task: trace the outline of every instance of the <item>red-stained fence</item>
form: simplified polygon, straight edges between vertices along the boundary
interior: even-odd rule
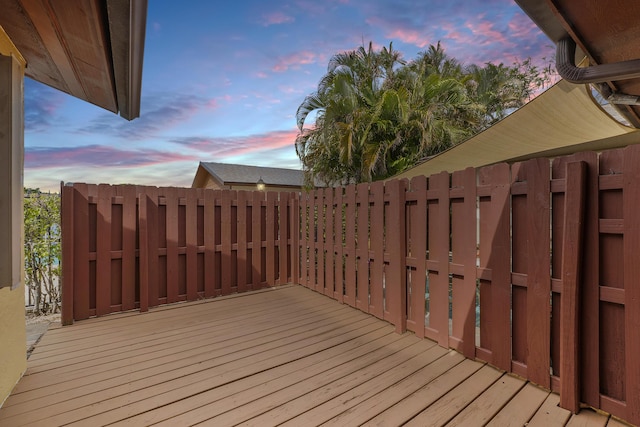
[[[299,274],[294,270],[297,265],[298,194],[170,188],[76,184],[62,186],[63,268],[63,323],[135,308],[144,310],[157,305],[223,295],[291,282]]]
[[[553,160],[540,159],[434,175],[298,193],[275,193],[77,184],[63,187],[63,321],[187,300],[222,295],[292,282],[298,283],[393,324],[398,332],[409,330],[472,358],[480,359],[560,393],[561,406],[577,412],[582,402],[636,424],[640,423],[640,145],[599,153],[582,153]]]
[[[301,196],[300,259],[300,284],[393,323],[400,333],[406,329],[459,351],[469,358],[478,358],[561,394],[561,405],[576,412],[582,402],[640,425],[640,184],[640,146],[601,153],[582,153],[553,160],[537,159],[511,165],[506,164],[413,178],[410,182],[396,180],[314,191]]]

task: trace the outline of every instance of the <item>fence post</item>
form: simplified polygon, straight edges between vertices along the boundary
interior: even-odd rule
[[[368,183],[359,183],[357,187],[356,201],[357,205],[357,233],[356,238],[357,242],[357,246],[355,254],[357,264],[356,303],[357,308],[366,313],[369,311],[369,240],[368,236],[369,230],[369,188]]]
[[[429,242],[429,259],[428,263],[429,275],[429,338],[436,340],[441,347],[449,348],[449,329],[448,325],[449,315],[449,271],[450,223],[450,207],[449,188],[450,176],[446,171],[430,176],[428,184],[428,196],[434,203],[429,206],[428,211],[430,225]]]
[[[266,229],[266,276],[267,286],[271,287],[275,286],[275,279],[276,275],[275,270],[277,261],[275,254],[276,249],[275,240],[275,230],[277,218],[276,219],[275,210],[277,205],[278,193],[274,192],[267,192],[266,213],[265,217],[266,221],[265,225]]]
[[[450,339],[450,346],[460,351],[468,358],[474,359],[475,355],[476,257],[477,227],[476,180],[476,170],[471,168],[452,173],[452,191],[457,190],[456,201],[451,203],[451,240],[452,260],[450,271],[452,275],[452,335]]]
[[[586,162],[572,162],[566,164],[565,194],[564,231],[562,257],[562,277],[563,285],[561,303],[561,331],[560,366],[561,377],[560,400],[561,406],[575,413],[579,412],[580,382],[578,357],[579,351],[579,311],[581,268],[581,254],[582,250],[585,194],[584,186],[586,177]]]
[[[252,289],[255,290],[259,289],[262,285],[262,232],[262,203],[264,199],[264,193],[260,191],[254,191],[252,194],[252,237],[252,257],[251,261],[252,269]]]
[[[247,271],[248,262],[247,261],[247,252],[248,242],[251,238],[247,232],[247,222],[248,202],[250,195],[249,191],[240,190],[237,194],[237,206],[236,210],[237,224],[237,236],[236,240],[237,244],[236,260],[237,272],[237,292],[245,292],[249,287]]]
[[[379,318],[384,319],[384,301],[383,282],[385,269],[384,260],[384,213],[385,209],[384,202],[384,182],[378,181],[372,183],[370,187],[370,199],[373,203],[370,205],[369,230],[370,250],[373,254],[370,266],[370,289],[369,312]]]
[[[290,193],[286,192],[280,192],[277,204],[278,217],[276,221],[278,229],[278,281],[280,285],[288,284],[288,265],[289,255],[288,248],[289,214],[289,205]]]
[[[624,149],[623,174],[623,216],[624,220],[623,259],[624,270],[623,277],[625,294],[624,299],[624,329],[625,349],[624,353],[626,390],[625,389],[627,410],[626,420],[633,424],[640,424],[640,363],[638,363],[638,354],[640,350],[640,286],[638,286],[638,277],[640,277],[640,264],[637,257],[640,252],[640,217],[637,211],[640,201],[640,147],[632,145]]]
[[[291,193],[290,201],[291,205],[289,212],[290,214],[290,222],[291,250],[290,254],[291,258],[290,262],[291,264],[291,283],[297,284],[301,284],[300,281],[300,233],[301,229],[300,224],[300,193]]]
[[[345,293],[343,301],[355,308],[356,302],[356,282],[357,274],[356,270],[357,266],[356,245],[356,187],[353,183],[346,188],[346,198],[345,219],[346,223],[345,238],[345,250],[346,254],[345,261]]]
[[[428,236],[427,223],[427,180],[426,176],[416,176],[411,179],[410,185],[412,193],[414,193],[417,200],[414,214],[411,218],[410,229],[406,234],[411,243],[411,257],[415,259],[415,269],[411,274],[411,308],[412,320],[415,324],[414,331],[418,338],[424,338],[425,334],[425,318],[426,310],[425,306],[426,280],[426,262],[427,252],[426,248]]]
[[[74,285],[74,277],[73,273],[74,265],[74,203],[73,198],[74,190],[72,186],[66,185],[61,181],[61,236],[62,254],[61,265],[62,269],[61,286],[61,294],[62,306],[61,321],[62,325],[70,325],[73,323]]]
[[[477,274],[481,280],[480,293],[480,327],[481,349],[476,351],[476,356],[508,372],[511,367],[511,282],[510,265],[511,261],[510,226],[510,166],[504,163],[497,165],[485,167],[478,170],[478,184],[477,193],[480,198],[480,269]]]
[[[324,215],[325,219],[324,238],[325,245],[324,248],[325,255],[324,264],[324,270],[325,268],[323,287],[325,295],[334,298],[334,265],[335,257],[334,234],[334,223],[335,219],[334,210],[334,190],[332,187],[324,188]]]
[[[406,191],[406,181],[397,179],[388,182],[385,187],[386,192],[390,195],[389,217],[386,223],[386,233],[387,251],[390,255],[388,273],[386,277],[386,284],[387,300],[395,328],[398,333],[406,332],[407,312],[406,300],[407,296],[406,283],[406,221],[405,211]]]
[[[149,230],[149,199],[147,195],[141,193],[138,200],[139,246],[139,266],[140,284],[139,307],[141,312],[148,311],[149,300],[148,296],[149,284],[149,237],[154,232]]]
[[[107,184],[99,184],[98,189],[96,232],[96,316],[109,314],[111,310],[111,248],[111,234],[113,225],[111,220],[112,204],[112,187]]]

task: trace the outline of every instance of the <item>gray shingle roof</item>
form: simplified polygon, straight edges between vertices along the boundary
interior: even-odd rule
[[[260,178],[268,185],[293,186],[303,186],[303,172],[300,170],[242,165],[211,162],[200,162],[201,166],[207,170],[212,176],[216,177],[225,184],[232,183],[239,183],[256,184]]]

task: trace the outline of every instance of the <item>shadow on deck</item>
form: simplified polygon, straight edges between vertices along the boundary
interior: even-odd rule
[[[142,426],[153,425],[179,426],[186,425],[290,425],[295,426],[330,425],[455,425],[536,426],[571,425],[622,426],[615,420],[586,409],[576,416],[557,406],[559,397],[482,363],[470,360],[411,334],[397,335],[391,325],[298,285],[155,308],[146,313],[130,312],[79,322],[72,326],[47,331],[30,357],[27,372],[0,411],[0,426],[113,425]]]

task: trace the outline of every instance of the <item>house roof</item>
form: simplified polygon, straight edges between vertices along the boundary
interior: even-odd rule
[[[268,185],[281,186],[292,186],[299,187],[304,186],[303,171],[290,169],[266,167],[210,162],[200,162],[200,167],[204,168],[209,174],[224,184],[256,184],[260,178]]]
[[[547,156],[567,154],[572,152],[590,150],[596,151],[618,147],[640,142],[640,131],[622,125],[606,113],[593,99],[587,87],[583,85],[574,85],[562,80],[555,85],[521,108],[486,130],[467,140],[394,177],[395,178],[408,178],[419,175],[429,175],[443,171],[451,172],[469,167],[478,167],[505,161],[517,161],[536,156]]]
[[[33,79],[113,112],[129,120],[139,117],[143,54],[147,7],[147,0],[106,0],[42,1],[0,0],[0,24],[24,57],[27,63],[25,74]]]

